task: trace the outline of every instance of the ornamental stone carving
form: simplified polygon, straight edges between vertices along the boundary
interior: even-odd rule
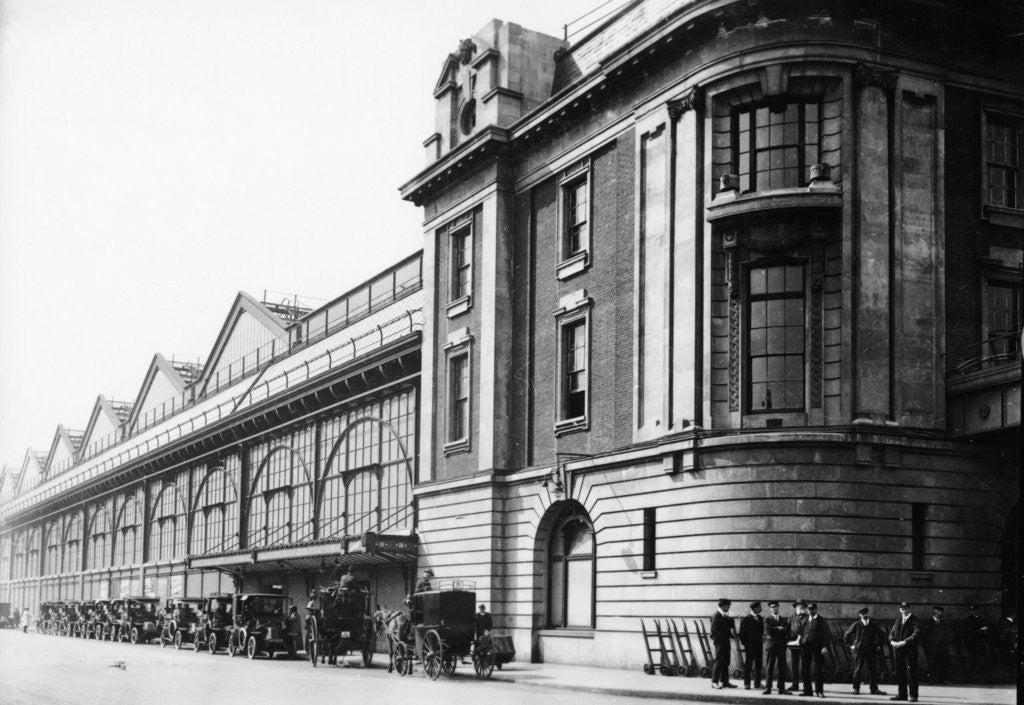
[[[877,87],[890,94],[894,92],[898,78],[898,72],[894,70],[886,70],[879,67],[871,66],[864,64],[859,64],[857,67],[855,77],[857,85],[861,87]]]
[[[676,120],[684,113],[689,110],[697,111],[703,96],[703,90],[698,86],[693,86],[688,92],[679,98],[668,102],[667,107],[671,119]]]

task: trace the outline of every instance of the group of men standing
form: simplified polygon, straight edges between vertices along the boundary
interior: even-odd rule
[[[715,660],[712,675],[712,687],[717,689],[738,687],[729,682],[732,637],[737,636],[745,652],[743,671],[745,689],[761,688],[763,655],[768,655],[763,694],[770,695],[775,682],[778,694],[791,695],[797,690],[800,696],[824,698],[823,676],[824,651],[831,638],[827,620],[818,614],[818,604],[800,599],[793,603],[794,614],[787,618],[780,614],[778,601],[768,601],[769,615],[762,617],[761,602],[751,603],[749,614],[742,618],[737,634],[734,619],[729,613],[732,601],[722,598],[712,619],[710,633],[715,649]],[[858,695],[865,675],[871,694],[886,695],[878,687],[878,657],[886,638],[892,646],[899,691],[891,700],[916,702],[918,697],[917,641],[922,630],[908,603],[899,604],[900,615],[887,633],[871,617],[867,608],[859,609],[859,619],[844,632],[844,642],[853,652],[853,692]],[[787,649],[791,657],[793,678],[792,690],[787,689]]]

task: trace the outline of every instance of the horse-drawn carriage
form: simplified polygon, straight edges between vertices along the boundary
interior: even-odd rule
[[[314,668],[326,658],[330,664],[335,664],[339,656],[359,652],[365,667],[372,663],[376,640],[373,621],[370,610],[371,593],[362,585],[356,584],[347,588],[316,588],[312,603],[317,606],[311,608],[306,620],[305,650]]]
[[[181,649],[183,644],[191,643],[195,636],[195,628],[199,620],[201,608],[204,602],[203,598],[193,598],[186,597],[168,599],[164,608],[159,639],[161,647],[172,643],[176,649]]]
[[[470,655],[477,678],[490,678],[495,666],[494,640],[488,635],[475,635],[474,609],[476,601],[473,581],[456,580],[438,581],[438,589],[414,594],[409,599],[410,615],[406,621],[401,613],[393,613],[384,618],[394,669],[402,676],[411,674],[416,662],[421,662],[425,675],[435,680],[440,674],[453,675],[461,659]]]
[[[260,653],[266,653],[271,659],[276,652],[287,652],[289,658],[294,658],[298,647],[297,640],[290,634],[287,621],[291,598],[278,594],[234,594],[232,600],[233,625],[229,628],[226,645],[230,656],[245,652],[249,659],[254,659]]]

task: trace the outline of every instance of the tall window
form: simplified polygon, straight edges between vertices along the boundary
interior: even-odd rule
[[[249,499],[248,533],[250,546],[282,545],[312,539],[312,501],[311,480],[303,457],[313,458],[315,435],[312,425],[291,433],[265,442],[251,451],[251,466],[258,469]]]
[[[751,267],[749,271],[748,327],[748,346],[749,412],[799,411],[804,408],[804,339],[805,327],[804,304],[804,267],[800,263]]]
[[[450,236],[450,300],[454,301],[470,296],[472,283],[472,245],[471,228],[468,224],[454,230]]]
[[[584,418],[587,414],[587,398],[589,383],[588,373],[587,326],[587,318],[581,317],[564,323],[561,327],[561,357],[560,366],[561,388],[560,420],[566,420]]]
[[[230,479],[237,476],[239,461],[238,456],[232,456],[227,459],[224,468],[212,468],[206,475],[193,521],[192,542],[190,552],[195,554],[212,553],[232,550],[238,547],[237,536],[237,500],[235,488]]]
[[[14,542],[13,557],[13,571],[12,578],[15,579],[26,577],[26,562],[27,534],[23,532],[16,537]]]
[[[82,525],[81,516],[77,513],[69,520],[65,535],[65,543],[62,561],[62,572],[66,573],[79,571],[81,569],[82,531]]]
[[[61,527],[55,522],[51,522],[47,527],[46,531],[45,548],[43,571],[43,575],[54,575],[60,572],[61,550]]]
[[[184,507],[175,483],[169,482],[163,485],[156,495],[150,527],[149,546],[149,560],[167,560],[186,554],[185,539],[186,525]]]
[[[643,571],[654,571],[656,568],[656,529],[657,525],[656,512],[656,508],[644,508],[643,513]]]
[[[733,113],[733,143],[734,167],[740,179],[740,192],[746,192],[804,186],[810,181],[810,167],[820,161],[821,124],[822,110],[819,101],[796,101],[783,104],[761,105],[743,108]]]
[[[924,570],[925,564],[925,539],[926,505],[921,503],[915,503],[911,505],[912,507],[912,535],[911,558],[911,566],[912,570],[919,571]]]
[[[40,530],[37,528],[30,530],[26,558],[26,576],[29,577],[39,575],[41,566],[40,561],[41,554],[40,541]]]
[[[995,206],[1016,209],[1024,209],[1024,180],[1021,173],[1021,126],[1010,121],[988,116],[986,124],[985,154],[987,177],[987,204]]]
[[[589,175],[585,172],[582,176],[576,177],[562,184],[561,190],[563,220],[562,229],[562,259],[567,259],[586,251],[589,246],[589,216],[590,210],[589,187]]]
[[[108,548],[109,535],[110,531],[109,520],[105,507],[98,507],[91,518],[87,549],[87,567],[91,569],[106,567],[109,561]]]
[[[139,531],[141,520],[138,509],[138,505],[135,497],[127,497],[122,506],[114,535],[114,565],[130,565],[141,561],[141,531]]]
[[[11,570],[11,538],[8,534],[7,536],[0,537],[0,581],[7,581],[12,579]]]
[[[468,439],[469,421],[470,378],[469,354],[467,350],[449,357],[448,382],[448,426],[447,439],[449,443]]]
[[[594,623],[594,535],[592,526],[587,518],[573,511],[557,522],[551,541],[549,552],[549,619],[551,627],[571,627],[592,628]]]
[[[987,285],[988,328],[989,354],[996,355],[1009,355],[1020,351],[1020,335],[1024,320],[1022,320],[1022,289],[1020,284],[990,279]]]

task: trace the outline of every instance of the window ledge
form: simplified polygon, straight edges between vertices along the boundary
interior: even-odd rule
[[[445,457],[460,453],[467,452],[469,451],[469,439],[467,438],[457,440],[445,443],[443,447],[443,453]]]
[[[542,637],[574,638],[581,639],[593,639],[596,631],[592,629],[568,628],[549,628],[538,631],[538,635]]]
[[[651,579],[656,578],[658,574],[657,570],[650,571],[642,571],[639,576],[643,579]]]
[[[707,207],[707,219],[711,221],[751,215],[767,211],[783,211],[797,209],[837,209],[842,207],[842,190],[836,185],[830,182],[823,185],[814,185],[801,188],[781,189],[737,195],[733,191],[719,192]]]
[[[556,422],[554,426],[554,432],[556,436],[561,436],[580,431],[588,430],[589,426],[589,421],[587,416],[574,418]]]
[[[1024,229],[1024,211],[1021,210],[985,204],[984,209],[984,219],[995,225],[1015,228],[1020,229]]]
[[[467,295],[449,303],[446,310],[447,316],[450,319],[469,311],[472,306],[471,296]]]
[[[558,279],[564,281],[586,270],[589,266],[589,252],[585,250],[558,263],[556,270],[556,275]]]
[[[910,580],[914,582],[932,582],[934,579],[934,574],[930,572],[915,571],[910,573]]]

